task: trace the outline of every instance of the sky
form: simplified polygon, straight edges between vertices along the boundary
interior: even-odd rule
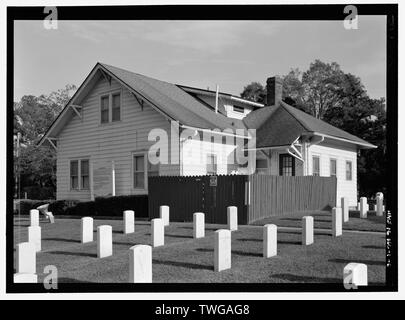
[[[267,78],[276,75],[286,75],[293,67],[305,72],[316,58],[324,62],[337,62],[343,71],[360,77],[371,98],[386,97],[386,19],[381,16],[359,16],[358,29],[345,29],[342,21],[163,21],[58,21],[58,29],[45,29],[42,21],[16,21],[14,39],[14,100],[18,101],[23,95],[32,95],[48,94],[64,87],[68,84],[80,85],[98,61],[172,83],[214,90],[218,83],[221,92],[240,95],[244,86],[254,81],[265,84]]]

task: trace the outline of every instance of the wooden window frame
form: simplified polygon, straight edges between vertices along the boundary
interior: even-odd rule
[[[283,165],[283,159],[286,158],[291,158],[292,160],[292,165],[291,170],[292,168],[291,174],[292,172],[291,176],[295,176],[295,157],[294,157],[287,153],[281,153],[283,154],[279,154],[279,176],[284,176],[283,173],[284,166]]]
[[[123,90],[121,89],[117,89],[119,90],[113,90],[109,92],[105,92],[101,94],[100,93],[99,102],[99,106],[100,104],[99,111],[99,121],[100,125],[107,125],[113,123],[117,123],[122,121],[122,105],[123,97],[122,99],[123,94]],[[114,96],[119,94],[120,98],[120,116],[119,120],[113,120],[113,96]],[[102,99],[106,97],[108,97],[108,121],[106,122],[102,122]]]
[[[69,160],[69,187],[71,191],[89,191],[90,189],[90,182],[91,184],[90,177],[91,174],[90,169],[90,157],[84,157],[82,158],[74,158]],[[82,171],[81,167],[82,165],[82,161],[88,161],[88,173],[89,185],[88,189],[83,187],[82,178]],[[76,176],[78,181],[77,184],[77,188],[72,188],[72,179],[71,170],[72,162],[77,162],[77,176]]]
[[[338,160],[335,158],[330,158],[329,169],[329,175],[332,177],[336,177],[337,179],[338,169]],[[335,174],[332,174],[332,164],[333,160],[335,163]]]
[[[150,169],[149,171],[150,166],[150,162],[148,160],[148,152],[146,151],[135,151],[131,153],[131,169],[132,183],[131,181],[132,186],[132,190],[146,192],[148,189],[148,180]],[[144,188],[141,188],[135,187],[134,175],[135,173],[134,168],[135,170],[134,159],[135,156],[143,156],[144,158]],[[157,170],[158,175],[160,175],[160,164],[157,164]],[[156,171],[152,171],[152,172],[156,172]]]
[[[348,181],[353,181],[353,161],[351,160],[346,160],[345,163],[345,180]],[[347,166],[349,162],[350,164],[350,180],[348,177],[348,173]]]
[[[112,92],[111,95],[111,122],[116,122],[121,121],[122,101],[122,95],[121,91],[117,92]],[[119,95],[119,119],[115,120],[113,118],[113,108],[114,110],[113,103],[113,97]]]
[[[209,175],[217,175],[218,173],[218,159],[217,154],[213,153],[207,153],[206,160],[206,174]],[[213,169],[215,169],[215,172],[213,173],[209,173],[208,170],[208,161],[209,157],[213,157],[215,160],[213,164]]]
[[[322,176],[320,175],[321,167],[321,157],[318,155],[312,155],[312,176]],[[314,169],[315,167],[315,162],[314,160],[315,158],[318,159],[318,171],[316,175]]]
[[[233,111],[237,113],[244,114],[245,114],[245,108],[240,106],[234,105],[233,104],[232,109]],[[241,110],[242,109],[244,110]]]

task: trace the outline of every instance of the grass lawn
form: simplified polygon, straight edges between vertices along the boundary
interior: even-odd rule
[[[359,262],[368,264],[369,284],[385,285],[385,234],[368,234],[345,232],[342,237],[333,238],[326,232],[315,232],[315,244],[306,247],[301,245],[301,231],[278,229],[278,256],[267,259],[262,258],[262,228],[255,226],[239,226],[239,230],[232,233],[232,269],[220,272],[213,272],[213,257],[214,231],[225,226],[221,225],[206,225],[206,238],[196,240],[192,238],[192,223],[172,223],[165,230],[165,247],[153,248],[153,282],[173,282],[188,283],[219,282],[286,283],[343,283],[343,266],[350,262]],[[137,220],[135,233],[128,235],[122,233],[123,228],[121,220],[95,220],[94,231],[98,225],[107,224],[113,226],[113,256],[101,259],[96,258],[97,243],[80,244],[80,219],[56,219],[55,224],[41,223],[42,231],[42,252],[37,254],[37,271],[40,282],[45,275],[41,273],[46,265],[55,265],[58,269],[59,282],[127,282],[129,270],[128,249],[135,244],[150,244],[150,222]],[[27,241],[27,227],[29,223],[28,218],[15,218],[14,243]]]
[[[314,217],[314,228],[323,229],[331,229],[332,217],[331,212],[324,211],[312,212],[304,212],[287,215],[276,216],[256,221],[252,225],[277,224],[277,226],[292,227],[301,227],[302,217],[305,216],[310,215]],[[386,216],[377,217],[375,211],[369,211],[367,219],[361,219],[359,216],[359,211],[350,211],[349,216],[349,221],[343,224],[343,229],[346,230],[374,231],[379,232],[386,232]]]

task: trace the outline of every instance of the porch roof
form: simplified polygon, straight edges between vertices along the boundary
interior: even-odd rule
[[[263,148],[290,145],[299,137],[306,135],[319,135],[343,141],[354,144],[361,148],[377,148],[375,146],[366,141],[347,132],[333,126],[281,101],[277,106],[269,106],[253,111],[247,115],[243,121],[248,128],[256,129],[256,148]]]

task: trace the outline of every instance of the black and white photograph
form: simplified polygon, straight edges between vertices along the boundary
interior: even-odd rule
[[[26,294],[33,299],[44,293],[57,294],[106,293],[162,293],[160,299],[176,299],[176,294],[205,294],[211,300],[210,292],[225,300],[234,292],[245,303],[226,305],[164,306],[154,308],[150,316],[189,318],[213,314],[238,315],[240,319],[256,319],[254,308],[243,296],[252,293],[301,293],[304,299],[312,293],[323,299],[323,293],[342,293],[345,300],[362,293],[398,293],[398,112],[398,3],[282,4],[262,3],[132,4],[124,3],[73,5],[22,5],[15,2],[4,6],[6,36],[4,49],[7,76],[4,114],[6,178],[4,182],[5,294]]]

